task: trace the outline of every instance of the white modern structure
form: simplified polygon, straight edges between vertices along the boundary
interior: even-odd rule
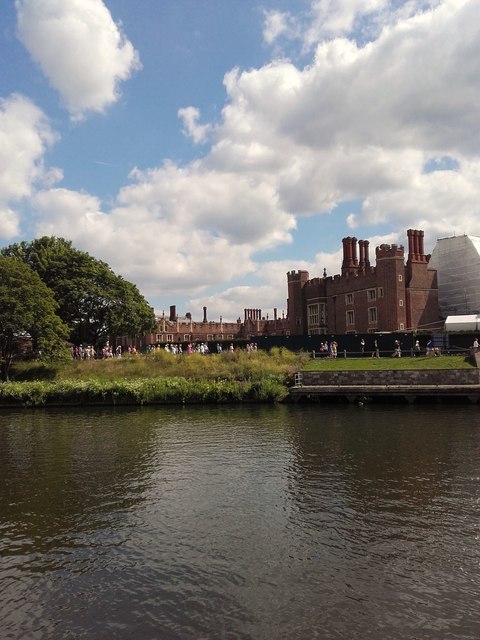
[[[445,321],[445,330],[447,333],[470,332],[476,332],[480,333],[480,314],[475,314],[473,315],[468,315],[448,316]]]
[[[463,315],[480,314],[480,237],[465,235],[439,239],[432,252],[428,268],[437,269],[439,313],[442,318],[452,315]]]

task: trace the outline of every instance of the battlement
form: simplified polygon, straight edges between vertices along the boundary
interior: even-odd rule
[[[389,245],[387,244],[383,244],[376,248],[376,261],[383,259],[390,258],[404,258],[404,249],[403,245],[399,245],[393,244]]]
[[[299,271],[292,270],[294,271],[287,272],[287,278],[288,282],[292,282],[301,281],[306,282],[309,278],[309,272],[304,270],[297,270]]]

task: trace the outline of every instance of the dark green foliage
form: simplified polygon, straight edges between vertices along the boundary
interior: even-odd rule
[[[8,380],[12,359],[19,350],[22,343],[30,344],[34,352],[40,357],[53,358],[65,356],[66,351],[65,344],[68,334],[67,328],[61,321],[56,312],[58,306],[51,291],[31,268],[20,260],[0,256],[0,379]]]
[[[1,253],[6,256],[19,258],[33,269],[47,286],[51,289],[58,304],[57,314],[69,328],[71,341],[78,344],[85,343],[96,345],[107,340],[110,335],[138,335],[154,330],[155,320],[153,311],[135,285],[116,275],[105,262],[95,259],[87,253],[73,248],[71,242],[62,238],[50,237],[43,237],[28,243],[26,241],[4,248]]]
[[[181,404],[249,402],[274,402],[282,398],[286,393],[286,389],[277,381],[251,382],[196,380],[177,377],[153,378],[137,380],[112,380],[108,381],[90,380],[62,380],[51,382],[41,381],[4,383],[0,388],[0,405],[39,407],[47,405],[72,405],[85,406],[95,404],[109,405],[126,404]]]

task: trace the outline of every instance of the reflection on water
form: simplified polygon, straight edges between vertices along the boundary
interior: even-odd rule
[[[250,407],[145,408],[116,410],[0,412],[0,603],[2,614],[2,638],[149,639],[279,638],[466,639],[480,638],[479,466],[480,436],[477,407],[447,407],[256,406]]]

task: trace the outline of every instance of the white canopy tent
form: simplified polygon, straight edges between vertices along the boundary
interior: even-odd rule
[[[474,315],[464,315],[448,316],[445,321],[445,330],[447,333],[466,332],[480,332],[480,314],[476,314]]]

